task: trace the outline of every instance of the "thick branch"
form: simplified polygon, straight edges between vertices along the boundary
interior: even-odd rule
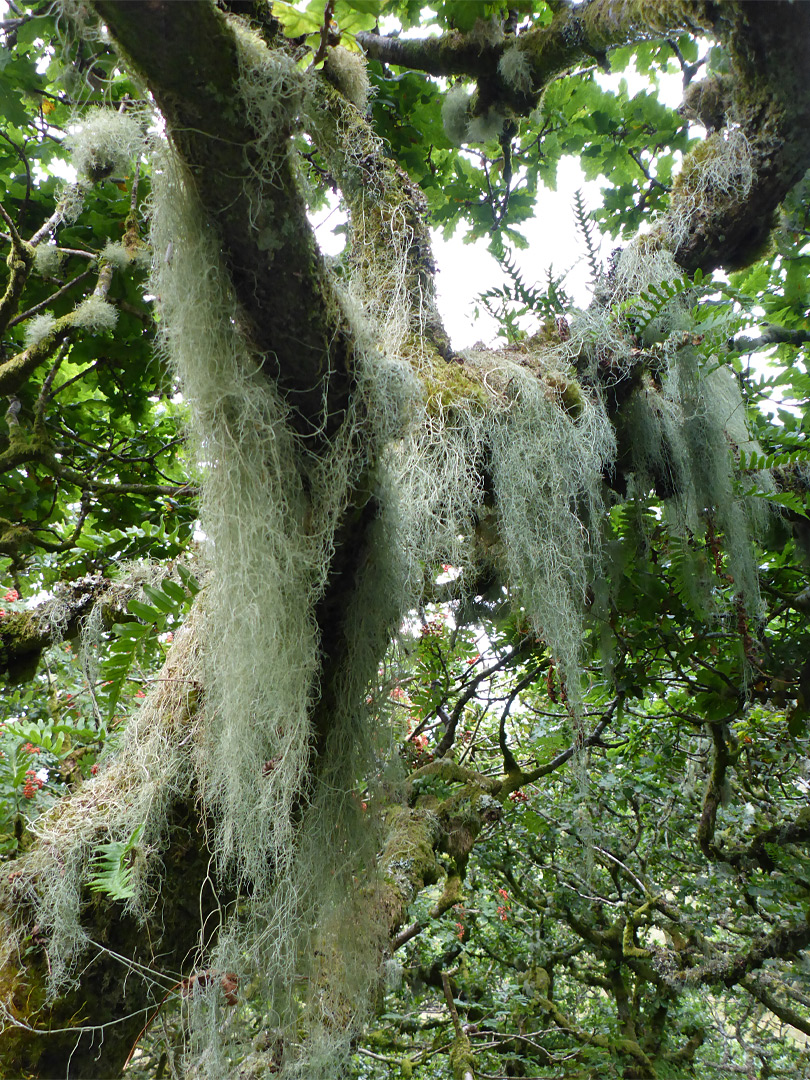
[[[242,90],[239,39],[232,23],[209,1],[191,4],[177,3],[172,0],[95,0],[94,6],[122,50],[145,79],[167,121],[170,136],[194,180],[202,206],[219,229],[224,258],[250,325],[250,331],[269,376],[274,379],[294,410],[303,434],[332,434],[342,422],[353,380],[352,344],[323,261],[319,256],[291,164],[289,141],[296,115],[291,114],[286,127],[275,118],[266,121],[278,129],[260,130],[251,123]],[[279,102],[301,89],[283,82],[296,77],[294,66],[277,69]],[[266,139],[274,139],[269,163]],[[268,63],[275,59],[268,49]]]
[[[670,232],[677,262],[690,272],[700,267],[705,273],[722,265],[732,270],[756,259],[770,231],[774,211],[810,165],[810,146],[805,136],[810,118],[810,85],[807,80],[804,44],[810,36],[810,6],[785,0],[714,4],[698,0],[688,4],[674,0],[642,0],[632,3],[613,0],[589,0],[576,6],[562,5],[549,26],[536,28],[500,42],[481,43],[480,36],[452,33],[438,38],[402,41],[365,33],[357,36],[369,57],[422,70],[434,75],[467,75],[478,81],[478,95],[472,109],[478,115],[493,105],[523,116],[532,111],[546,85],[566,71],[597,59],[603,62],[609,49],[652,38],[667,37],[683,29],[715,35],[728,47],[734,73],[731,85],[730,120],[745,133],[750,169],[739,183],[699,183],[699,198],[676,182],[671,205],[671,220],[679,222]],[[507,49],[517,49],[523,58],[528,87],[521,94],[505,83],[498,64]],[[717,136],[716,148],[721,151],[724,137]],[[681,175],[686,176],[690,167],[688,158]]]
[[[12,220],[1,205],[0,214],[9,228],[11,243],[11,250],[6,260],[9,271],[9,280],[4,294],[0,300],[0,332],[5,330],[15,310],[34,261],[34,255],[32,247],[21,239]]]
[[[522,115],[531,111],[548,83],[570,69],[605,57],[609,49],[680,29],[707,30],[713,27],[709,4],[700,2],[689,5],[668,0],[643,0],[637,3],[617,3],[612,0],[591,0],[576,6],[567,5],[556,14],[550,25],[531,29],[513,38],[488,42],[478,33],[465,34],[452,32],[437,38],[415,39],[390,38],[364,32],[357,35],[358,42],[370,57],[387,63],[423,71],[435,76],[466,75],[479,80],[479,90],[489,103],[496,100]],[[516,47],[524,57],[532,89],[520,92],[503,79],[498,66],[505,51]]]
[[[720,855],[723,861],[733,866],[746,869],[756,866],[769,873],[776,869],[774,858],[768,850],[770,846],[783,846],[797,844],[805,848],[810,840],[810,808],[805,807],[800,811],[795,820],[776,824],[758,834],[747,847],[736,850],[720,850]]]
[[[781,1020],[807,1035],[810,1035],[810,1019],[800,1014],[778,999],[763,985],[762,981],[750,975],[743,980],[742,984],[751,995]]]
[[[89,612],[107,583],[98,577],[89,577],[70,586],[59,596],[32,610],[7,613],[0,620],[0,671],[13,683],[25,681],[33,677],[42,651],[59,640],[69,640],[77,635],[81,621]]]
[[[178,974],[192,972],[197,949],[206,945],[204,927],[215,933],[221,907],[232,899],[226,888],[215,894],[210,875],[210,854],[206,846],[189,759],[195,726],[199,723],[199,664],[193,615],[182,628],[139,718],[133,718],[125,746],[104,774],[77,789],[37,822],[38,843],[0,879],[0,923],[3,929],[0,957],[0,1058],[6,1076],[106,1078],[118,1076],[138,1035]],[[140,853],[150,861],[151,884],[157,887],[141,920],[125,913],[122,902],[83,888],[78,919],[87,938],[79,981],[53,997],[49,993],[48,935],[39,931],[33,899],[80,860],[84,876],[94,846],[109,839],[116,819],[136,798],[147,773],[151,792],[148,802],[139,804],[155,846]],[[49,913],[55,918],[71,920],[69,912]]]
[[[716,192],[704,186],[690,217],[688,231],[675,249],[676,260],[684,269],[710,271],[720,266],[733,270],[758,258],[773,225],[773,213],[810,166],[810,147],[805,135],[810,118],[810,87],[807,82],[806,43],[810,35],[810,6],[778,0],[774,2],[751,1],[721,5],[719,33],[729,50],[733,69],[731,119],[744,133],[750,158],[750,186],[746,174],[727,191],[720,183]],[[684,179],[675,184],[671,214],[682,213]],[[688,158],[680,176],[688,175]]]

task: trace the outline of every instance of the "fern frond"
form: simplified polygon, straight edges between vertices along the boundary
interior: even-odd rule
[[[591,274],[590,284],[593,286],[599,279],[601,272],[601,265],[598,255],[598,246],[595,240],[596,227],[585,207],[581,189],[577,189],[574,193],[574,215],[577,228],[581,235],[586,249],[586,255]]]
[[[91,866],[94,872],[89,881],[90,890],[99,893],[104,893],[117,900],[131,899],[135,892],[132,876],[132,866],[130,855],[136,847],[144,827],[141,823],[132,833],[127,841],[115,841],[99,845],[92,859]]]
[[[673,299],[700,285],[704,279],[702,273],[698,268],[692,280],[686,274],[682,277],[650,284],[640,293],[613,306],[611,314],[616,321],[624,321],[632,323],[633,332],[639,333],[646,329],[664,310]]]
[[[524,336],[518,324],[519,319],[529,314],[544,318],[553,318],[564,313],[569,304],[569,298],[562,285],[563,277],[556,277],[551,266],[546,273],[546,288],[541,288],[537,283],[531,284],[526,281],[511,252],[502,246],[492,251],[507,279],[505,284],[493,287],[478,295],[477,299],[483,306],[501,325],[502,333],[511,343]]]

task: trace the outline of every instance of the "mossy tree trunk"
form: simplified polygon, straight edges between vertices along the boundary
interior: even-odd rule
[[[278,131],[278,167],[262,195],[262,217],[257,221],[245,196],[243,177],[234,174],[235,146],[249,155],[258,135],[240,109],[238,52],[231,23],[212,3],[179,4],[172,0],[95,0],[94,5],[129,63],[143,76],[165,117],[173,144],[192,176],[202,207],[220,238],[224,260],[245,314],[249,335],[291,413],[293,425],[319,454],[339,432],[357,381],[356,342],[336,300],[334,283],[316,247],[288,155],[290,131]],[[615,3],[593,0],[561,13],[528,47],[535,86],[519,99],[497,80],[498,50],[475,49],[461,34],[422,48],[363,34],[362,41],[372,55],[439,74],[466,73],[481,78],[482,107],[500,92],[512,110],[532,109],[548,80],[588,56],[603,56],[609,47],[685,27],[713,31],[728,42],[735,68],[734,109],[753,149],[753,186],[746,204],[721,199],[696,217],[674,255],[685,270],[746,261],[761,243],[770,215],[810,162],[806,136],[810,97],[804,64],[804,46],[810,35],[810,7],[801,3]],[[148,968],[155,959],[185,975],[198,941],[201,896],[205,914],[223,900],[204,887],[210,868],[203,827],[192,795],[174,805],[170,842],[163,855],[165,882],[158,905],[145,928],[124,914],[121,904],[87,895],[82,925],[98,947],[79,984],[53,1002],[45,1002],[46,958],[33,925],[28,924],[24,950],[6,955],[0,985],[8,1017],[0,1048],[7,1075],[101,1077],[116,1075],[161,993],[146,980],[125,976],[119,956]],[[497,802],[526,779],[509,776],[498,784],[469,776],[463,841],[459,839],[457,803],[423,801],[398,814],[384,859],[398,868],[382,892],[390,935],[399,932],[414,894],[438,876],[435,854],[444,847],[460,874],[478,831],[497,811]],[[351,495],[336,537],[325,588],[316,608],[321,659],[314,705],[312,771],[326,742],[348,646],[344,620],[367,564],[378,509],[362,481]],[[386,183],[412,221],[412,272],[430,286],[432,269],[423,208],[410,184],[389,162],[368,160],[362,183]],[[3,889],[3,918],[9,926],[26,922],[24,861]],[[447,364],[448,383],[458,378],[458,363],[434,314],[425,327],[426,346]],[[329,108],[344,108],[324,83],[324,148],[338,159],[345,151],[327,122]],[[648,1066],[628,1015],[623,1050],[642,1070]],[[368,134],[362,117],[354,116],[355,136],[360,144]],[[451,873],[445,899],[447,907],[456,901]],[[275,238],[271,257],[264,236],[269,229]],[[347,202],[358,196],[345,181]],[[544,1000],[556,1023],[564,1024]]]

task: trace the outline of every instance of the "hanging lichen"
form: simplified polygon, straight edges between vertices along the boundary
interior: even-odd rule
[[[478,578],[482,519],[497,518],[497,550],[509,589],[556,661],[578,737],[582,734],[584,616],[589,585],[600,577],[605,481],[618,453],[604,386],[634,379],[623,417],[636,488],[665,481],[680,536],[703,529],[711,516],[723,532],[736,589],[756,607],[756,582],[745,503],[735,494],[732,447],[743,448],[741,405],[689,336],[691,299],[682,291],[636,335],[620,305],[679,273],[669,250],[680,226],[637,241],[618,259],[608,301],[574,316],[564,335],[540,337],[520,351],[448,357],[438,329],[429,246],[419,195],[391,162],[357,110],[335,112],[323,86],[238,23],[240,108],[258,135],[236,164],[257,246],[272,264],[288,226],[266,199],[296,131],[305,127],[329,161],[352,215],[347,276],[324,292],[351,340],[352,394],[341,426],[314,454],[296,429],[254,346],[212,227],[180,162],[165,145],[154,155],[152,193],[153,290],[160,301],[160,343],[190,408],[192,439],[202,487],[200,516],[210,577],[194,620],[172,654],[195,682],[193,703],[156,690],[132,723],[117,761],[70,806],[69,821],[54,812],[41,826],[44,841],[32,893],[57,985],[72,977],[89,941],[80,924],[81,889],[99,842],[125,843],[142,826],[128,909],[142,917],[155,893],[170,797],[194,792],[207,825],[217,878],[232,885],[240,899],[223,917],[204,967],[233,974],[241,989],[225,1018],[216,979],[188,994],[190,1076],[232,1076],[256,1014],[271,1034],[273,1069],[286,1079],[337,1076],[373,996],[386,941],[374,871],[381,829],[356,792],[388,776],[387,716],[370,717],[365,697],[387,643],[442,561],[459,568],[459,589],[472,589]],[[369,512],[363,569],[345,613],[343,669],[324,686],[318,616],[345,514]],[[685,221],[705,199],[746,189],[745,145],[734,133],[693,163],[678,185],[678,212]],[[93,115],[76,145],[77,166],[86,179],[100,180],[139,150],[140,127],[125,116]],[[455,141],[487,139],[500,132],[504,117],[494,109],[471,121],[468,94],[456,86],[443,107],[444,124]],[[333,50],[326,66],[361,109],[368,98],[363,63]],[[75,323],[96,330],[113,329],[115,310],[95,296],[73,313]],[[510,48],[501,62],[503,77],[518,91],[528,86],[525,56]],[[315,717],[326,708],[329,724],[315,762]],[[103,257],[120,265],[125,256],[113,245]],[[59,861],[51,852],[69,834]]]
[[[103,108],[88,111],[68,138],[67,143],[72,153],[72,163],[80,179],[91,184],[108,178],[118,171],[126,173],[132,160],[139,152],[143,143],[143,132],[137,119],[132,113]]]
[[[751,189],[754,177],[751,151],[744,131],[738,127],[730,127],[710,135],[689,154],[673,186],[671,204],[662,227],[668,244],[675,250],[688,236],[698,215],[708,217],[722,205],[727,213],[730,204],[743,204]]]
[[[161,679],[129,722],[120,748],[98,777],[88,781],[69,799],[62,800],[30,826],[38,842],[26,858],[24,872],[9,883],[18,911],[32,907],[35,921],[48,942],[49,992],[54,997],[79,979],[82,963],[96,948],[82,925],[82,909],[93,856],[103,843],[125,843],[141,828],[130,871],[131,892],[125,910],[143,919],[158,899],[162,869],[160,856],[167,846],[169,811],[177,799],[188,795],[195,780],[186,741],[193,737],[201,675],[200,666],[201,643],[197,635],[197,620],[193,615],[175,636],[175,643]],[[3,944],[7,953],[22,946],[11,938]]]
[[[377,356],[359,319],[356,332],[357,386],[355,404],[328,452],[316,459],[288,424],[285,410],[241,330],[242,316],[193,193],[173,159],[165,157],[154,182],[155,290],[161,295],[163,346],[190,403],[203,477],[201,524],[207,535],[212,578],[205,600],[206,723],[195,752],[202,796],[213,823],[212,842],[222,877],[232,872],[251,898],[249,914],[224,923],[210,964],[252,982],[269,1001],[285,1048],[285,1075],[315,1075],[317,1057],[333,1061],[348,1049],[348,1040],[376,978],[374,955],[380,952],[371,896],[358,905],[349,883],[362,863],[372,891],[375,832],[351,796],[361,778],[367,779],[370,746],[364,694],[407,591],[387,551],[392,539],[388,513],[382,516],[375,531],[384,542],[377,560],[372,542],[368,578],[371,596],[359,595],[347,614],[348,658],[331,705],[330,731],[315,781],[309,774],[320,657],[315,608],[324,588],[341,516],[361,475],[370,479],[381,435],[368,425],[371,416],[386,439],[395,433],[402,380]],[[194,996],[192,1049],[209,1076],[229,1070],[218,1035],[217,988]],[[302,1020],[293,991],[301,973],[307,970],[310,988]],[[350,927],[354,945],[328,943],[339,926]],[[253,205],[257,224],[264,219],[259,198]]]

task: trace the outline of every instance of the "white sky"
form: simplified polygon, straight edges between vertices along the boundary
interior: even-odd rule
[[[520,230],[529,242],[528,248],[511,252],[527,282],[543,282],[550,264],[556,276],[568,271],[565,287],[576,306],[586,306],[590,298],[587,284],[589,273],[583,241],[576,227],[573,206],[574,191],[581,190],[586,209],[590,210],[599,205],[601,182],[585,180],[577,159],[566,156],[559,164],[556,191],[539,190],[534,218],[522,224]],[[491,345],[497,336],[496,322],[484,311],[476,321],[474,314],[478,294],[504,281],[497,263],[487,250],[485,240],[466,245],[462,240],[468,229],[459,227],[450,240],[433,230],[434,253],[439,270],[436,281],[439,308],[454,347],[461,350],[480,340]],[[343,248],[343,235],[333,236],[332,229],[344,220],[339,211],[333,209],[318,215],[314,221],[318,241],[326,254],[336,254]],[[597,74],[597,80],[602,87],[617,90],[621,78],[626,78],[631,95],[649,87],[649,79],[630,70],[621,75]],[[682,101],[681,74],[661,75],[659,93],[662,101],[674,108]],[[605,239],[600,256],[604,259],[616,242]]]
[[[527,250],[515,250],[511,253],[527,282],[543,281],[550,265],[557,276],[566,272],[565,288],[577,306],[586,306],[589,301],[587,283],[589,275],[582,238],[576,228],[573,207],[573,193],[580,189],[587,210],[599,204],[600,181],[586,181],[575,158],[566,157],[558,164],[557,191],[541,189],[538,195],[534,218],[519,227],[529,244]],[[460,225],[449,240],[433,230],[434,252],[438,266],[437,293],[440,311],[455,348],[462,349],[480,340],[492,344],[497,336],[496,322],[485,310],[475,319],[476,295],[504,281],[497,263],[488,252],[484,240],[469,245],[463,242],[467,229]],[[321,212],[313,221],[319,243],[325,254],[337,254],[345,244],[343,235],[334,236],[333,229],[345,219],[338,209]],[[626,79],[631,94],[649,88],[649,79],[630,70],[619,75],[597,73],[597,80],[602,87],[617,90],[622,77]],[[683,98],[680,74],[660,76],[660,98],[675,108]],[[600,255],[605,258],[613,244],[605,240]],[[0,0],[0,16],[7,13],[6,0]],[[75,179],[74,170],[67,166],[65,179]],[[423,32],[416,27],[405,36]],[[58,173],[62,172],[56,163],[51,168]]]

